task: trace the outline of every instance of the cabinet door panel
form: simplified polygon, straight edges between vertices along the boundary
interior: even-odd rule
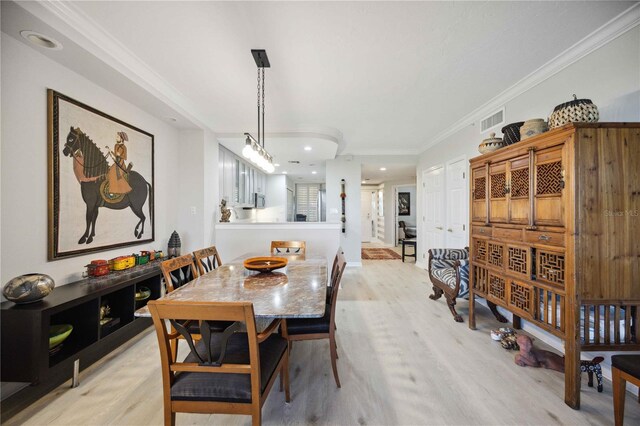
[[[487,220],[487,201],[486,197],[487,183],[486,167],[472,169],[472,207],[471,205],[472,213],[472,220],[485,223]]]
[[[564,226],[564,168],[562,160],[563,145],[554,147],[535,153],[535,214],[534,223],[537,225],[545,225]]]
[[[506,163],[498,163],[489,167],[489,184],[490,206],[490,222],[495,223],[506,223],[508,220],[507,185],[507,178]]]
[[[530,172],[529,167],[529,157],[525,156],[509,161],[509,222],[519,224],[529,224],[530,204],[529,195],[530,187],[529,176]]]

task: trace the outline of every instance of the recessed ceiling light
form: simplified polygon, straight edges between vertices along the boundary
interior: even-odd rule
[[[280,167],[280,164],[276,163],[273,165],[276,167]]]
[[[367,182],[363,180],[361,183],[364,184]]]
[[[384,167],[382,167],[378,170],[382,171],[386,171],[387,169]]]
[[[311,151],[312,149],[311,147],[307,146],[303,148],[305,149],[303,150],[307,151]]]
[[[287,171],[283,171],[283,172],[281,173],[285,175],[289,173]]]
[[[60,50],[64,47],[60,42],[46,35],[36,32],[28,30],[24,30],[19,33],[23,38],[27,40],[31,43],[40,47],[55,50]]]
[[[313,174],[317,174],[317,172],[315,171],[310,172]]]
[[[173,122],[176,122],[177,120],[176,118],[172,117],[168,117],[168,121],[169,120]]]

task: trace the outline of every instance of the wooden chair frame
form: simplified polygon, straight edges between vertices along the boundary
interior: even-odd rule
[[[306,241],[271,241],[270,252],[271,254],[286,255],[306,255]],[[282,249],[286,249],[286,252],[279,251]],[[292,252],[291,249],[296,249]]]
[[[289,352],[293,341],[313,340],[324,339],[329,339],[330,343],[330,353],[333,372],[337,387],[341,387],[337,369],[337,363],[338,355],[337,353],[336,334],[335,314],[339,289],[342,276],[346,267],[346,261],[342,250],[339,251],[334,262],[335,276],[332,272],[331,289],[330,318],[329,333],[297,334],[288,336],[289,346]]]
[[[194,279],[199,277],[199,272],[195,265],[193,256],[191,254],[187,254],[179,257],[166,260],[161,263],[161,269],[166,285],[166,289],[167,293],[174,291],[173,281],[171,276],[171,272],[175,271],[182,268],[189,266],[191,270],[192,275]]]
[[[212,246],[210,247],[195,251],[193,253],[194,260],[197,267],[200,275],[203,275],[222,265],[222,262],[216,247]]]
[[[432,285],[433,294],[428,296],[431,300],[437,300],[444,294],[448,306],[456,322],[462,322],[463,320],[462,316],[458,314],[455,308],[457,296],[460,290],[461,277],[460,270],[461,265],[459,260],[454,260],[452,266],[456,274],[456,283],[454,288],[449,287],[448,285],[432,275],[432,263],[434,259],[430,250],[429,252],[428,269],[429,275]],[[495,304],[487,300],[487,305],[498,321],[503,323],[507,322],[507,319],[499,313]],[[469,247],[465,247],[465,250],[469,251]]]
[[[278,374],[274,373],[267,384],[265,391],[261,393],[259,343],[265,340],[280,326],[285,339],[286,337],[286,321],[278,319],[273,321],[266,330],[259,334],[256,329],[253,305],[248,302],[183,302],[160,300],[155,300],[148,303],[153,320],[159,344],[162,368],[164,411],[164,425],[174,425],[176,412],[240,414],[251,415],[253,425],[261,425],[261,410],[274,383],[276,376],[281,375],[284,381],[285,401],[290,403],[288,364],[289,355],[286,349],[275,370]],[[250,364],[239,364],[203,365],[195,363],[176,362],[171,353],[171,341],[175,339],[175,332],[168,329],[166,320],[178,318],[194,321],[236,321],[245,323],[248,339]],[[177,372],[222,373],[250,374],[252,402],[246,403],[203,401],[172,401],[170,391]]]
[[[640,378],[631,375],[612,365],[612,381],[613,393],[614,415],[614,422],[615,426],[623,426],[624,422],[624,411],[626,395],[626,383],[627,381],[640,388]],[[638,401],[640,404],[640,392],[639,390]]]

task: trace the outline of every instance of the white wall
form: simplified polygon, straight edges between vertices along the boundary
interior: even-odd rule
[[[41,272],[51,275],[58,286],[80,279],[84,267],[91,259],[108,258],[150,248],[166,250],[166,244],[177,218],[175,204],[178,192],[179,172],[175,165],[179,155],[177,130],[100,87],[3,33],[1,43],[2,74],[1,79],[2,136],[1,181],[2,204],[1,209],[1,263],[0,280],[3,284],[15,276],[30,272]],[[52,88],[155,135],[155,242],[112,250],[51,262],[47,260],[47,88]]]
[[[286,222],[287,185],[287,177],[284,175],[266,175],[265,202],[265,209],[258,209],[256,213],[258,221],[263,222]]]
[[[506,103],[505,108],[506,123],[522,121],[532,118],[547,118],[557,104],[570,100],[574,93],[580,98],[590,98],[599,108],[601,121],[605,122],[640,121],[640,27],[636,27],[588,55],[519,96]],[[478,155],[477,147],[488,134],[479,134],[479,121],[448,137],[439,144],[428,149],[421,154],[417,170],[418,188],[421,188],[422,172],[436,165],[444,165],[447,161],[465,155],[470,159]],[[523,322],[525,329],[556,348],[562,351],[562,341],[536,327]],[[425,254],[429,248],[424,246],[420,229],[418,229],[418,250]],[[422,216],[422,193],[418,190],[418,217]],[[606,377],[611,377],[607,361],[602,369]],[[585,359],[596,354],[584,353]],[[510,318],[510,313],[502,312]]]
[[[362,236],[360,208],[361,172],[361,162],[357,159],[349,157],[337,157],[336,159],[327,161],[326,166],[327,221],[328,222],[339,222],[341,218],[341,179],[345,179],[346,183],[346,232],[341,234],[340,244],[344,251],[347,262],[352,265],[361,265],[361,240]]]
[[[179,170],[178,195],[174,208],[177,212],[178,220],[175,229],[181,237],[182,253],[186,253],[212,245],[215,240],[213,223],[219,218],[218,201],[219,203],[218,143],[214,134],[209,131],[197,130],[182,130],[179,134],[179,154],[177,166]]]

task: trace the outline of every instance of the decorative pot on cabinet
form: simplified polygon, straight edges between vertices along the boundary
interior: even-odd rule
[[[524,140],[531,137],[548,131],[548,126],[544,119],[539,118],[525,121],[520,130],[520,139]]]
[[[520,129],[524,122],[518,122],[505,125],[501,130],[503,134],[503,140],[506,146],[507,146],[520,141]]]
[[[489,153],[506,146],[503,140],[500,138],[495,137],[495,132],[491,132],[489,138],[483,140],[483,142],[479,145],[478,149],[481,154]]]
[[[589,99],[577,99],[577,95],[573,94],[574,100],[558,105],[555,107],[553,112],[549,118],[549,127],[552,129],[573,122],[598,122],[599,118],[599,112],[597,106]]]
[[[41,300],[52,292],[55,286],[54,280],[49,275],[38,273],[30,273],[15,277],[6,284],[3,289],[3,294],[6,299],[17,304],[23,304],[36,302]]]

